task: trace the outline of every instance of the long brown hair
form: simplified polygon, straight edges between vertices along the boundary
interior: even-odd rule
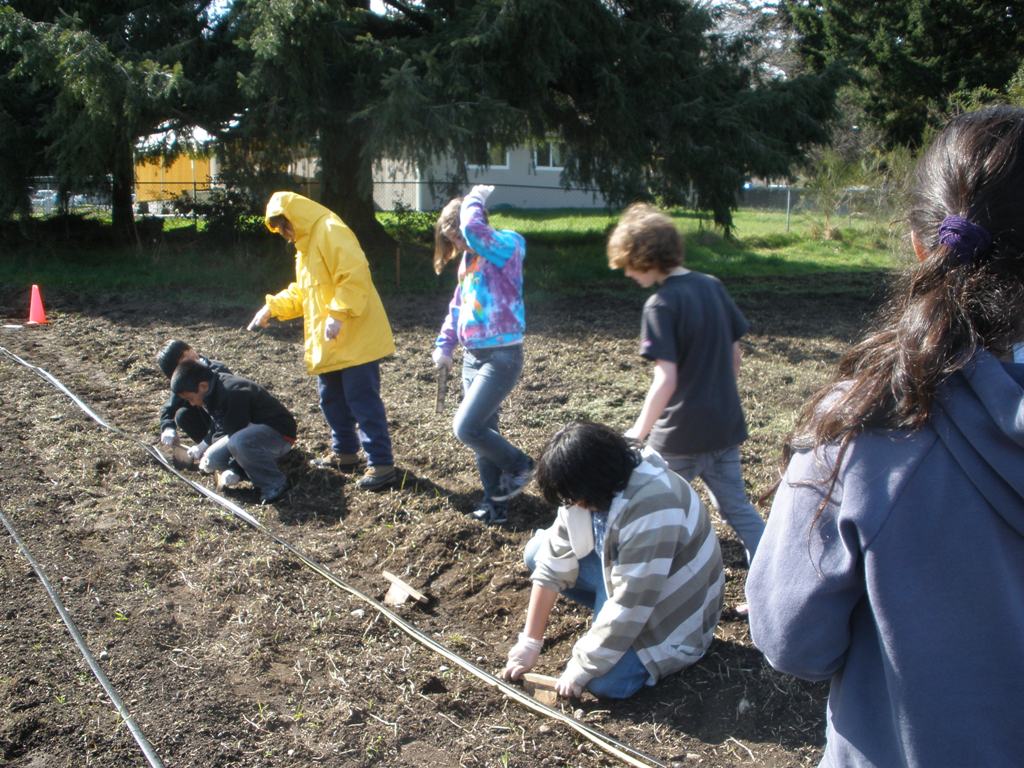
[[[838,452],[816,520],[829,502],[845,454],[852,439],[867,429],[919,429],[930,421],[936,390],[946,379],[963,368],[981,348],[1002,356],[1021,338],[1024,313],[1024,108],[995,107],[954,117],[925,152],[917,165],[908,218],[920,261],[900,278],[872,331],[843,356],[832,378],[808,401],[782,451],[786,463],[794,451],[835,443]],[[951,217],[961,217],[990,234],[991,245],[967,254],[940,240],[940,229]]]
[[[445,232],[454,230],[459,232],[462,198],[458,197],[449,201],[441,212],[435,224],[434,233],[434,247],[433,264],[436,274],[440,274],[445,265],[459,254],[455,244],[446,236]]]

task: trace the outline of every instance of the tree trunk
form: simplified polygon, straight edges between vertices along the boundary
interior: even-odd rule
[[[120,244],[126,244],[135,240],[135,235],[132,205],[132,195],[134,184],[134,161],[131,143],[121,143],[115,151],[114,166],[112,170],[112,226],[115,239]]]
[[[393,252],[395,243],[376,218],[373,198],[372,165],[362,158],[362,142],[351,131],[322,130],[321,135],[320,151],[321,169],[321,203],[336,213],[354,232],[368,258],[374,262],[378,262]]]

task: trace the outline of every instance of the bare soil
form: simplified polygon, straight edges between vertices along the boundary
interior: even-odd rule
[[[99,428],[65,397],[25,368],[0,355],[0,505],[53,582],[87,642],[166,766],[604,766],[618,764],[566,727],[530,712],[410,639],[366,605],[317,576],[277,544],[229,516],[160,467],[137,443]],[[479,492],[472,454],[452,436],[450,423],[458,398],[453,382],[445,415],[436,415],[429,351],[448,296],[396,295],[386,300],[399,352],[383,366],[383,391],[402,479],[400,487],[377,494],[356,491],[351,476],[309,468],[309,460],[329,447],[313,381],[301,368],[300,324],[275,325],[259,336],[243,331],[253,308],[208,308],[186,296],[47,295],[49,326],[0,331],[0,345],[52,373],[108,421],[139,440],[154,443],[167,384],[152,358],[165,339],[177,336],[269,388],[297,414],[301,439],[286,464],[294,489],[284,503],[263,507],[246,483],[230,495],[272,529],[354,586],[379,599],[389,586],[380,571],[389,569],[432,598],[429,605],[398,608],[407,620],[481,668],[496,672],[521,626],[530,583],[520,553],[532,530],[550,522],[553,512],[532,490],[514,502],[508,526],[486,527],[469,517]],[[782,676],[767,667],[736,610],[746,572],[741,548],[729,529],[717,522],[727,566],[727,607],[712,649],[700,663],[625,702],[562,702],[565,711],[666,764],[713,766],[816,765],[822,749],[826,687]],[[85,664],[27,562],[5,533],[0,545],[0,765],[29,767],[144,765],[142,754]],[[636,352],[642,293],[623,293],[547,300],[530,306],[526,369],[502,416],[504,432],[535,456],[554,429],[575,418],[595,418],[624,429],[636,417],[650,374]],[[822,378],[871,305],[872,279],[861,278],[860,292],[818,285],[808,295],[765,283],[730,285],[754,327],[746,340],[741,390],[752,435],[743,452],[750,494],[766,490],[777,473],[780,440],[803,399]],[[537,671],[558,674],[589,616],[560,600]],[[20,289],[0,291],[0,313],[9,323],[24,320],[27,300]]]

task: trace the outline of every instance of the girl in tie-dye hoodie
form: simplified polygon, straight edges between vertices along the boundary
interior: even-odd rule
[[[435,226],[434,266],[439,275],[445,264],[461,252],[457,285],[432,355],[436,367],[450,368],[455,347],[461,344],[464,350],[462,372],[464,396],[452,424],[456,437],[474,450],[484,491],[482,503],[474,516],[487,523],[505,523],[507,500],[520,493],[529,481],[534,462],[499,434],[498,425],[500,405],[517,383],[523,364],[522,339],[526,327],[522,290],[522,274],[526,240],[516,232],[491,228],[484,205],[494,187],[477,185],[463,198],[452,199],[444,208]]]

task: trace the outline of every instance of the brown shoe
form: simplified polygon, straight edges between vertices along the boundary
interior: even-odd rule
[[[310,461],[310,466],[316,469],[334,469],[341,472],[353,472],[358,469],[361,464],[361,460],[358,453],[337,453],[333,451],[327,451],[325,454]]]
[[[365,473],[356,483],[356,487],[363,490],[376,491],[383,490],[393,485],[397,479],[398,475],[393,465],[368,466]]]

